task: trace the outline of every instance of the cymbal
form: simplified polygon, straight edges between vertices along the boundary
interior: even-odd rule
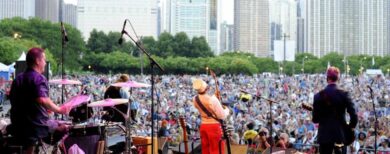
[[[124,87],[135,88],[150,87],[150,85],[149,84],[141,83],[134,81],[130,81],[126,82],[120,82],[112,84],[110,85],[117,87]]]
[[[75,84],[77,85],[82,84],[80,81],[76,80],[60,79],[52,79],[54,80],[49,80],[49,83],[54,84],[69,85]]]
[[[99,101],[93,102],[87,105],[87,106],[92,107],[104,107],[113,106],[121,104],[124,104],[128,102],[130,100],[126,99],[112,99],[108,98],[110,99],[106,99]]]
[[[65,102],[63,105],[71,106],[71,108],[72,108],[79,105],[89,101],[90,100],[90,96],[88,95],[78,95],[74,96]]]

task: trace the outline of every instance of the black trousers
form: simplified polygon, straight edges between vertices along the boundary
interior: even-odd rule
[[[346,154],[346,146],[340,147],[336,147],[334,143],[324,143],[320,144],[320,150],[319,148],[320,154],[333,154],[331,153],[338,154]]]

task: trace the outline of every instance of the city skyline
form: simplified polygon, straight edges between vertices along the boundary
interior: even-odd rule
[[[386,0],[373,0],[369,1],[361,0],[264,0],[253,2],[253,6],[238,6],[250,3],[245,0],[151,0],[140,2],[133,0],[119,0],[114,2],[98,0],[17,0],[10,1],[0,0],[0,19],[18,16],[24,18],[38,17],[55,23],[62,21],[75,27],[81,31],[86,42],[92,29],[105,32],[120,32],[124,19],[129,19],[132,23],[139,36],[153,36],[156,40],[162,32],[166,31],[174,35],[179,32],[185,32],[189,38],[204,36],[215,54],[218,55],[230,49],[230,45],[234,44],[233,51],[246,51],[262,57],[272,57],[274,53],[274,41],[283,40],[282,35],[287,34],[286,40],[295,41],[294,52],[303,53],[310,53],[316,56],[320,57],[330,52],[336,52],[347,55],[365,54],[382,56],[390,54],[390,2]],[[257,6],[264,2],[268,5]],[[233,26],[234,34],[230,33]],[[259,41],[264,45],[258,46]]]

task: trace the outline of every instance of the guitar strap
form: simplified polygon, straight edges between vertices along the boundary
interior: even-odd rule
[[[214,116],[213,115],[213,114],[208,111],[206,107],[202,104],[199,98],[199,96],[198,94],[195,98],[195,100],[197,104],[202,110],[204,112],[205,112],[208,117],[211,117],[219,122],[220,122],[220,119],[219,119]]]

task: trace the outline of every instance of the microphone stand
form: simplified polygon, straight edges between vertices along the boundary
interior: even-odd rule
[[[372,102],[374,115],[375,120],[374,125],[374,153],[376,154],[377,152],[377,129],[378,123],[377,118],[377,114],[376,112],[374,99],[373,92],[372,88],[369,85],[368,88],[369,88]]]
[[[61,26],[61,37],[62,41],[61,50],[61,79],[63,80],[65,79],[64,64],[64,47],[65,47],[67,42],[69,41],[67,36],[66,35],[65,28],[63,23],[62,20],[60,24]],[[64,93],[65,85],[63,85],[65,84],[61,85],[61,104],[65,103],[64,102]],[[61,116],[63,121],[64,116]],[[48,69],[47,71],[49,71]]]
[[[154,116],[152,115],[156,114],[154,112],[154,75],[155,74],[154,69],[155,67],[159,69],[160,71],[165,72],[164,70],[151,56],[140,43],[141,42],[134,40],[123,28],[122,33],[128,36],[135,44],[148,58],[150,63],[151,77],[151,112],[152,116],[151,130],[152,150],[152,154],[154,153]],[[131,22],[127,19],[126,19],[130,24],[131,26]],[[133,26],[132,28],[135,34],[135,32]]]
[[[273,126],[272,110],[272,105],[273,103],[277,103],[276,101],[266,98],[262,96],[260,96],[260,98],[269,102],[269,113],[270,111],[269,115],[270,131],[269,130],[270,134],[271,141],[270,146],[271,144],[270,149],[270,154],[272,153],[273,149],[273,139],[274,141],[272,134],[273,136],[273,128],[272,124]]]

